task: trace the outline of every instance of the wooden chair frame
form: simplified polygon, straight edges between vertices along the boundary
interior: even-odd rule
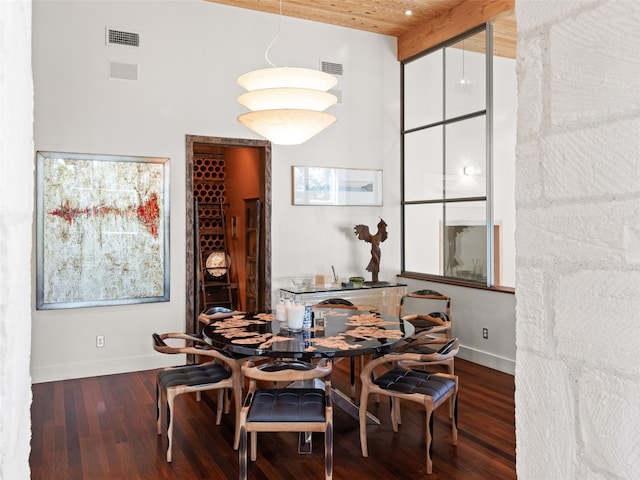
[[[368,403],[368,399],[371,394],[376,394],[390,397],[391,407],[391,419],[394,432],[398,432],[398,427],[401,423],[400,408],[400,400],[406,400],[418,403],[424,406],[426,414],[426,473],[431,475],[433,463],[431,455],[433,434],[433,412],[447,400],[451,399],[452,410],[450,415],[452,428],[452,444],[457,445],[457,405],[458,379],[455,375],[444,373],[433,374],[451,379],[455,382],[455,388],[443,395],[436,403],[430,395],[418,393],[405,393],[380,387],[373,382],[374,373],[377,368],[385,366],[389,369],[394,366],[405,367],[409,365],[424,365],[428,363],[445,361],[448,357],[452,357],[457,353],[457,349],[452,349],[449,353],[443,354],[436,353],[428,355],[424,355],[408,353],[388,354],[371,361],[365,366],[361,374],[362,388],[360,402],[360,411],[359,415],[361,448],[363,457],[368,457],[367,432],[367,425],[366,418]]]
[[[452,337],[451,330],[452,326],[451,317],[451,297],[432,290],[418,290],[404,295],[401,300],[399,310],[399,316],[405,320],[412,322],[417,320],[426,322],[432,325],[426,329],[432,334],[439,333],[443,333],[449,341]],[[405,301],[408,298],[430,300],[438,300],[446,302],[446,306],[444,312],[436,312],[412,314],[404,315]],[[417,329],[416,334],[424,331]],[[441,313],[445,315],[435,315]]]
[[[162,434],[162,403],[167,404],[167,437],[168,441],[167,454],[167,462],[172,462],[172,453],[174,417],[173,412],[175,398],[179,395],[194,392],[199,402],[201,391],[218,390],[216,425],[220,424],[224,404],[226,413],[230,412],[228,404],[224,399],[224,393],[228,388],[232,393],[235,410],[235,420],[234,449],[238,449],[240,434],[239,424],[242,395],[242,374],[237,360],[226,356],[214,349],[210,349],[200,336],[186,333],[167,333],[161,334],[153,333],[153,346],[156,351],[166,354],[191,354],[200,357],[211,357],[211,361],[200,364],[165,368],[159,371],[156,381],[157,417],[157,435]],[[161,372],[191,368],[200,366],[204,368],[212,364],[221,364],[230,371],[231,375],[226,379],[213,383],[207,383],[195,385],[177,385],[165,388],[161,385],[160,378]],[[168,345],[163,341],[167,339],[177,339],[184,340],[187,345],[180,347],[173,347]]]
[[[393,346],[394,353],[412,353],[421,355],[421,360],[417,362],[409,361],[397,361],[402,368],[424,368],[434,365],[443,365],[447,368],[447,373],[451,375],[455,374],[455,356],[459,350],[459,339],[449,339],[436,337],[432,337],[426,332],[415,337],[411,337],[397,346]],[[419,353],[413,350],[421,346],[426,346],[434,352],[430,354]]]
[[[240,480],[247,480],[247,434],[250,433],[251,441],[250,450],[251,460],[255,461],[257,457],[257,432],[324,432],[325,454],[325,480],[332,480],[333,458],[333,411],[331,397],[331,386],[330,375],[332,371],[332,365],[329,360],[324,359],[309,369],[303,370],[288,368],[286,367],[301,362],[278,362],[279,368],[268,371],[264,369],[270,364],[263,364],[256,366],[250,361],[242,365],[242,373],[249,382],[249,386],[240,415],[240,444],[239,448]],[[257,381],[272,382],[276,384],[298,382],[312,381],[316,379],[324,379],[325,405],[324,422],[294,422],[276,421],[268,422],[252,422],[247,420],[257,389]]]

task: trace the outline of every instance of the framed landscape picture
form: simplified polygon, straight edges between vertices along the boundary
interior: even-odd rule
[[[293,205],[299,205],[378,206],[382,205],[382,170],[321,167],[293,166]]]
[[[36,153],[37,167],[37,186],[36,305],[38,309],[54,309],[169,301],[169,158],[100,155],[41,151]]]

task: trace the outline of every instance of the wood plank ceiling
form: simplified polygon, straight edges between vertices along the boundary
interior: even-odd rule
[[[494,28],[494,55],[515,58],[517,33],[514,9],[514,0],[258,0],[207,0],[215,3],[278,14],[281,7],[283,15],[392,36],[398,39],[398,60],[404,60],[460,34],[485,22],[492,21]],[[404,13],[408,10],[412,10],[411,16]],[[465,48],[474,49],[468,43]]]

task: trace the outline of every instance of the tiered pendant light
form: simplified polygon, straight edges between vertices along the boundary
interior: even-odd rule
[[[238,78],[238,84],[248,91],[238,97],[238,101],[252,111],[238,116],[238,121],[275,144],[286,145],[295,145],[303,143],[323,130],[336,121],[336,116],[323,111],[337,102],[336,96],[327,92],[338,83],[335,77],[322,71],[302,68],[275,67],[268,59],[267,52],[264,56],[273,67],[249,72]],[[267,51],[275,41],[275,37]],[[282,14],[280,5],[280,19]]]

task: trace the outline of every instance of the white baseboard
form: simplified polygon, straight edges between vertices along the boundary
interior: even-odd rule
[[[35,368],[31,369],[32,384],[71,379],[132,372],[166,367],[169,366],[185,364],[186,360],[184,355],[162,355],[154,352],[148,356],[136,357],[125,357],[117,359],[111,359],[103,361],[92,361],[69,364],[61,364]]]
[[[469,348],[464,346],[461,346],[457,356],[463,359],[506,373],[513,375],[515,374],[515,360],[510,359],[503,357],[501,357],[491,353]]]
[[[32,384],[63,380],[146,370],[184,364],[187,360],[181,355],[164,355],[152,354],[144,357],[126,357],[118,359],[112,359],[105,361],[96,361],[68,364],[61,364],[31,369]],[[515,374],[515,361],[486,352],[461,346],[458,356],[466,360],[513,375]]]

